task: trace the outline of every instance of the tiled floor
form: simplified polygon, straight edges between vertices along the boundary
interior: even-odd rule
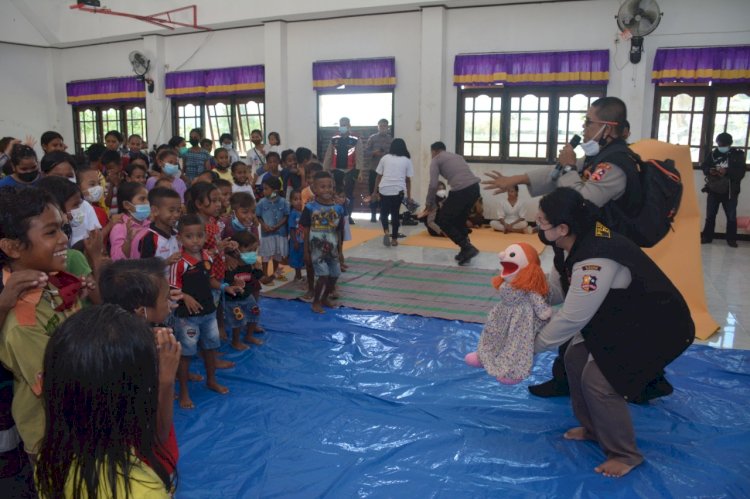
[[[738,249],[731,248],[722,240],[715,240],[712,245],[702,245],[703,271],[708,308],[711,314],[722,328],[708,340],[695,342],[722,348],[750,349],[750,278],[750,242],[740,241]],[[384,247],[381,238],[376,238],[346,252],[346,256],[379,259],[398,259],[414,263],[425,263],[455,266],[454,257],[458,250],[452,250],[401,245],[389,248]],[[472,260],[471,267],[495,269],[498,264],[497,253],[483,252]],[[545,269],[551,268],[551,251],[545,251],[542,255],[542,264]],[[356,220],[360,227],[375,228],[380,224],[369,223],[369,215],[364,218]],[[407,234],[424,230],[424,225],[402,227],[401,232]]]

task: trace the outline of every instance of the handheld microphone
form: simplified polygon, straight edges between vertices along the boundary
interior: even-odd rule
[[[566,172],[570,170],[565,170],[566,167],[557,162],[554,169],[550,173],[550,178],[555,181],[564,173],[568,173]],[[569,141],[570,146],[574,149],[579,145],[581,141],[581,137],[579,135],[575,134]]]

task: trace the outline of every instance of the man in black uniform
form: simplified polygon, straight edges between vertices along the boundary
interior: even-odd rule
[[[337,188],[343,188],[348,201],[346,206],[350,224],[354,224],[351,214],[351,210],[356,182],[360,177],[360,172],[364,173],[366,166],[364,161],[363,146],[361,139],[350,134],[351,124],[349,118],[343,116],[340,120],[339,134],[333,136],[329,144],[324,157],[323,167],[332,172]]]

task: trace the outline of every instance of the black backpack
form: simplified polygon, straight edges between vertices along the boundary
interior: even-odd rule
[[[651,159],[645,161],[623,143],[610,145],[593,161],[593,167],[618,153],[627,155],[629,161],[613,162],[625,171],[628,180],[625,194],[620,199],[610,201],[603,207],[604,221],[609,227],[625,236],[640,246],[648,248],[654,246],[664,238],[672,227],[673,222],[679,208],[683,191],[680,174],[675,165],[673,160],[669,159],[663,161]]]

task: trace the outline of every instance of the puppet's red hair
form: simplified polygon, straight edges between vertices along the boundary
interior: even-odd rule
[[[536,251],[530,244],[521,242],[517,243],[523,250],[529,263],[528,265],[519,271],[509,283],[510,286],[523,291],[536,293],[542,296],[546,296],[548,292],[548,284],[545,276],[541,268],[540,260]],[[492,279],[493,287],[498,288],[505,281],[500,274]]]

